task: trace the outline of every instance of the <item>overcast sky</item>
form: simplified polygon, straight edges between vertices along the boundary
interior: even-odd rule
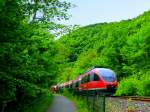
[[[91,24],[106,22],[110,22],[124,20],[133,18],[141,14],[145,11],[150,10],[150,0],[67,0],[76,5],[76,7],[71,9],[69,12],[72,16],[70,19],[70,20],[63,22],[64,24],[69,25],[75,25],[75,24],[79,25],[83,25],[83,26]]]

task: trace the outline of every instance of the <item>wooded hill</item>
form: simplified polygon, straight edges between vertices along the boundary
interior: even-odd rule
[[[143,14],[133,19],[120,21],[120,22],[105,23],[95,24],[79,28],[60,38],[57,42],[61,50],[58,55],[58,56],[62,61],[59,66],[61,68],[58,79],[57,78],[58,82],[64,82],[73,79],[88,69],[95,65],[111,68],[117,73],[117,77],[120,82],[118,90],[116,94],[119,95],[125,94],[126,95],[142,95],[146,96],[150,95],[150,43],[150,11],[148,11]]]

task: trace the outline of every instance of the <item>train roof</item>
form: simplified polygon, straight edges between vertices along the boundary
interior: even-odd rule
[[[74,80],[73,79],[73,83],[75,83],[80,80],[86,75],[91,72],[94,72],[99,73],[104,76],[104,75],[107,76],[111,76],[109,75],[113,76],[111,75],[115,76],[115,72],[112,70],[108,68],[100,68],[96,67],[95,69],[94,67],[88,70],[84,73],[80,75]]]
[[[99,75],[106,76],[115,76],[116,75],[114,71],[110,69],[106,68],[96,68],[92,70],[95,71],[99,73],[101,74]]]

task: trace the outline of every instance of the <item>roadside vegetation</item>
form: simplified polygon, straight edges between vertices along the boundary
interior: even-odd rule
[[[66,90],[64,90],[62,94],[71,100],[72,100],[75,105],[77,110],[75,111],[78,112],[89,112],[87,107],[87,103],[86,105],[87,101],[86,103],[83,99],[79,99],[79,97],[74,95],[70,92],[69,92]]]
[[[51,95],[48,91],[45,95],[43,95],[30,103],[29,104],[25,106],[24,110],[26,111],[24,112],[47,112],[49,106],[50,106],[53,99],[52,93]]]
[[[150,84],[150,72],[145,72],[147,73],[140,74],[136,74],[131,76],[127,78],[124,78],[124,79],[120,81],[120,85],[116,94],[117,95],[121,96],[122,95],[127,95],[131,96],[135,95],[140,96],[149,96],[150,94],[150,88],[149,90]],[[139,76],[141,77],[138,77]]]

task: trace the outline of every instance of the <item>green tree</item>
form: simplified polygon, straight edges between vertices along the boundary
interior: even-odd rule
[[[54,37],[49,31],[50,30],[58,28],[58,24],[55,24],[55,20],[67,19],[68,17],[66,11],[70,8],[71,4],[67,2],[63,1],[55,0],[0,0],[0,22],[1,26],[0,27],[0,90],[1,88],[0,97],[0,107],[4,109],[9,112],[25,111],[26,106],[30,105],[35,100],[47,94],[50,85],[54,83],[58,68],[57,63],[55,56],[57,52],[57,47]],[[7,106],[4,105],[7,104]]]

